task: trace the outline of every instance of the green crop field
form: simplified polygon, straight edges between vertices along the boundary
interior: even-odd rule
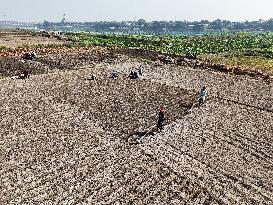
[[[174,53],[179,55],[196,57],[203,60],[208,60],[217,63],[224,64],[230,66],[243,66],[256,68],[268,72],[272,75],[273,59],[273,33],[230,33],[208,34],[197,36],[160,35],[127,35],[105,34],[76,33],[78,34],[67,34],[69,39],[75,42],[79,42],[85,45],[116,46],[124,48],[129,48],[156,51],[160,51],[172,54]]]

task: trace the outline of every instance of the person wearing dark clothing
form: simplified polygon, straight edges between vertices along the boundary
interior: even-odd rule
[[[134,70],[136,71],[131,71],[129,77],[131,79],[139,79],[139,76],[138,71]]]
[[[158,123],[157,124],[157,128],[161,131],[163,128],[164,120],[165,122],[164,110],[165,109],[161,108],[159,114]]]
[[[24,53],[22,58],[26,60],[32,60],[36,58],[37,57],[36,53],[32,51],[33,52],[30,52]]]
[[[118,77],[118,72],[115,70],[112,71],[112,76],[110,76],[114,79],[117,79]]]
[[[94,74],[93,74],[89,77],[87,77],[87,80],[92,81],[97,79],[96,75]]]
[[[132,79],[134,78],[134,72],[132,70],[129,75],[129,78]]]
[[[204,87],[206,86],[202,87],[199,95],[199,104],[200,106],[205,103],[206,98],[207,94],[206,87]]]
[[[134,71],[133,75],[134,73],[134,79],[139,79],[138,71]]]
[[[140,65],[138,71],[140,76],[144,75],[143,74],[143,69],[144,69],[143,65]]]
[[[25,70],[20,74],[19,78],[20,76],[20,79],[24,79],[29,78],[29,74],[30,75],[28,71],[26,70]]]

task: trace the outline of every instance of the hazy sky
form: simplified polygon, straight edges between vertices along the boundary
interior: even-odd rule
[[[187,20],[191,21],[196,20],[211,20],[220,19],[241,21],[248,20],[268,19],[273,18],[273,0],[0,0],[0,20],[6,19],[10,20],[31,21],[41,21],[45,20],[54,21],[60,21],[64,13],[68,21],[88,21],[115,20],[119,21],[124,20],[131,20],[143,18],[148,21],[157,20]]]

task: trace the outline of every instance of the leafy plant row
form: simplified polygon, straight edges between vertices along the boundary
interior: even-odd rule
[[[75,42],[80,42],[86,45],[90,45],[115,46],[130,48],[150,50],[160,51],[170,53],[174,53],[182,55],[193,55],[195,56],[203,54],[221,54],[225,53],[229,55],[256,55],[271,58],[273,57],[273,33],[232,33],[210,34],[199,36],[188,36],[166,35],[128,35],[104,34],[76,33],[78,34],[68,34],[69,39]]]

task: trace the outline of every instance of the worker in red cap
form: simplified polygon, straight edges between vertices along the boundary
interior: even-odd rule
[[[163,126],[165,119],[164,113],[165,111],[163,107],[161,107],[159,113],[159,115],[157,127],[160,131],[163,129]]]

